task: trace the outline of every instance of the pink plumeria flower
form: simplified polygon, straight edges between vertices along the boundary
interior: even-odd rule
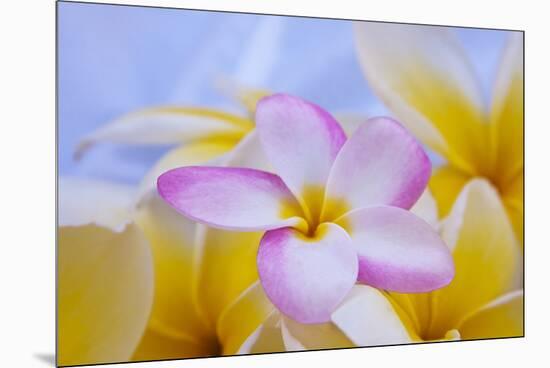
[[[417,141],[398,123],[388,118],[374,118],[362,124],[348,141],[338,122],[328,113],[316,105],[286,94],[276,94],[262,99],[257,105],[256,116],[257,129],[262,147],[277,175],[256,169],[224,167],[184,167],[171,170],[158,177],[158,190],[163,199],[185,216],[213,227],[238,231],[266,231],[260,242],[257,258],[259,277],[267,296],[281,312],[301,323],[325,323],[357,281],[382,289],[406,293],[426,292],[446,286],[454,276],[454,266],[449,250],[432,227],[407,210],[413,205],[424,191],[431,172],[430,161]]]

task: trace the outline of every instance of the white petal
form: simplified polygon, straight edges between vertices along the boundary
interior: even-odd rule
[[[130,222],[135,198],[135,188],[125,185],[102,181],[78,178],[66,177],[59,178],[58,198],[59,204],[59,226],[80,226],[89,224],[93,224],[108,228],[114,231],[120,232]]]
[[[223,137],[238,140],[254,127],[248,119],[218,111],[198,108],[170,107],[155,107],[136,112],[130,113],[105,125],[88,135],[82,140],[77,148],[75,155],[79,157],[88,149],[97,142],[106,142],[136,144],[168,144],[188,142],[192,140]]]
[[[410,343],[412,341],[405,327],[391,303],[381,292],[374,288],[364,285],[357,285],[348,296],[337,310],[332,314],[332,320],[348,337],[352,342],[358,346],[366,346]]]

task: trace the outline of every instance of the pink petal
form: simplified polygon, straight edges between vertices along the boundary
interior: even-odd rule
[[[378,206],[351,211],[338,221],[347,229],[359,257],[359,281],[377,288],[406,293],[427,292],[446,286],[454,278],[454,266],[452,257],[448,248],[433,228],[424,221],[410,212],[396,207]]]
[[[357,209],[374,205],[390,205],[409,209],[421,195],[425,188],[431,172],[431,163],[420,145],[410,133],[393,119],[380,117],[371,119],[360,126],[342,148],[336,159],[328,181],[326,194],[329,199],[325,209],[325,220],[334,219],[347,210]]]
[[[168,171],[160,176],[157,183],[159,193],[162,198],[179,212],[192,219],[212,226],[224,229],[249,231],[278,228],[288,226],[297,226],[305,221],[300,217],[301,210],[296,200],[280,178],[273,174],[253,169],[218,167],[204,167],[189,166]]]
[[[264,98],[258,103],[256,111],[256,123],[262,145],[267,156],[274,168],[295,195],[307,203],[307,193],[324,187],[334,160],[346,139],[345,133],[336,120],[327,112],[318,106],[296,97],[283,94],[276,94]]]
[[[257,259],[259,276],[267,296],[280,311],[300,323],[323,323],[329,321],[331,314],[347,294],[356,281],[358,268],[357,255],[346,232],[336,224],[323,224],[318,228],[317,233],[314,237],[308,237],[293,229],[287,228],[270,231],[265,234],[261,241]]]

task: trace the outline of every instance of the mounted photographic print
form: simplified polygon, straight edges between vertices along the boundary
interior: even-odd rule
[[[524,196],[523,31],[519,31],[134,6],[57,2],[58,193],[57,292],[57,366],[68,366],[434,342],[523,337],[523,250]]]

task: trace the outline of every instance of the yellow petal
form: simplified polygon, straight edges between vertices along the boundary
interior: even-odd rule
[[[457,197],[466,183],[470,180],[470,176],[450,166],[441,166],[434,170],[429,182],[429,187],[431,192],[437,203],[438,208],[439,218],[447,216]]]
[[[171,169],[184,166],[204,164],[213,164],[215,160],[232,149],[237,144],[238,140],[228,139],[221,139],[215,140],[211,139],[209,140],[201,140],[189,143],[173,149],[164,155],[148,172],[141,181],[138,193],[138,198],[142,198],[147,193],[152,190],[156,191],[156,182],[158,177],[163,173]]]
[[[494,88],[491,116],[492,137],[496,152],[496,165],[494,175],[499,187],[505,186],[519,174],[523,168],[523,99],[524,95],[523,86],[523,34],[519,32],[512,32],[502,57]]]
[[[328,349],[350,347],[354,346],[353,342],[333,323],[313,324],[301,324],[283,316],[281,326],[283,339],[287,351],[296,351],[314,349]]]
[[[426,327],[429,323],[432,293],[407,294],[403,294],[392,292],[388,294],[397,303],[402,311],[405,312],[407,318],[401,317],[403,321],[410,321],[409,334],[419,340],[421,339],[420,336],[424,336],[426,332]],[[437,204],[429,189],[426,189],[415,205],[411,209],[411,211],[426,221],[437,231],[439,231],[440,225],[438,214]]]
[[[503,205],[495,189],[487,181],[476,179],[467,184],[459,196],[449,216],[442,225],[442,237],[452,250],[456,271],[454,279],[448,286],[433,293],[431,323],[426,339],[439,339],[448,331],[456,327],[463,318],[495,298],[516,288],[521,282],[521,255],[515,236]]]
[[[396,312],[400,317],[403,324],[407,330],[412,341],[422,341],[427,332],[429,326],[431,310],[431,305],[433,296],[432,293],[406,294],[391,292],[387,293],[389,299],[392,303]]]
[[[262,334],[264,329],[269,330],[274,329],[279,317],[272,317],[275,311],[275,308],[266,296],[260,283],[256,282],[247,289],[226,308],[220,316],[217,328],[219,338],[223,348],[223,353],[229,355],[240,353],[247,353],[255,351],[254,346],[258,347],[257,343],[259,338]],[[278,349],[282,344],[282,340],[272,333],[274,331],[264,331],[261,345],[266,349],[270,349],[266,342],[273,341],[273,349]]]
[[[239,139],[253,128],[253,123],[248,119],[235,115],[211,109],[188,107],[165,106],[149,108],[141,111],[130,113],[103,126],[86,137],[79,144],[75,153],[76,157],[80,156],[93,145],[99,142],[105,142],[135,144],[167,144],[182,143],[202,139]]]
[[[523,246],[524,222],[524,177],[523,172],[520,172],[504,189],[503,187],[502,195],[505,206],[515,231],[519,243]]]
[[[197,357],[219,356],[221,354],[219,345],[215,336],[210,339],[205,339],[199,340],[193,339],[189,340],[186,336],[170,335],[165,332],[160,332],[156,330],[148,328],[141,340],[139,345],[131,359],[134,361],[174,359]]]
[[[459,329],[463,339],[494,338],[502,337],[523,336],[523,290],[513,292],[509,293],[489,303],[480,309],[463,321]]]
[[[341,305],[332,315],[332,322],[357,346],[365,346],[407,343],[413,341],[392,302],[386,295],[374,288],[364,285],[356,285]]]
[[[191,356],[197,352],[203,352],[209,350],[216,351],[217,347],[211,343],[215,338],[215,332],[198,310],[195,292],[195,285],[198,271],[196,260],[198,250],[195,240],[197,229],[196,224],[182,216],[164,202],[158,195],[154,194],[148,197],[141,205],[138,212],[136,221],[143,230],[150,244],[153,254],[155,279],[154,302],[147,328],[147,333],[134,355],[134,359],[144,360],[163,359],[166,352],[180,358]]]
[[[403,294],[391,292],[390,295],[391,299],[397,303],[400,309],[395,308],[404,312],[405,316],[401,316],[402,321],[411,323],[408,326],[409,334],[415,338],[418,342],[425,333],[426,327],[429,323],[432,293],[407,294]],[[439,231],[440,223],[438,215],[437,204],[429,189],[426,189],[415,205],[411,209],[411,211],[426,221],[437,231]]]
[[[125,361],[129,360],[145,329],[151,306],[153,295],[153,275],[151,254],[148,245],[139,229],[130,223],[122,232],[115,232],[107,228],[94,225],[61,227],[59,231],[58,252],[58,364],[63,365],[92,364]]]
[[[473,173],[484,168],[488,164],[486,151],[489,143],[488,136],[489,131],[485,115],[481,89],[464,52],[456,40],[443,27],[380,23],[374,22],[357,22],[355,25],[356,47],[362,69],[370,86],[399,120],[404,124],[424,143],[464,171]]]
[[[230,304],[246,289],[258,279],[256,263],[256,256],[259,243],[263,234],[259,232],[250,233],[244,232],[235,232],[206,228],[199,261],[198,296],[200,307],[206,314],[210,321],[216,321],[224,309]]]
[[[519,241],[523,245],[523,124],[523,77],[523,35],[518,32],[511,34],[505,49],[495,83],[491,118],[493,136],[496,149],[496,158],[495,177],[501,190],[505,205]]]

